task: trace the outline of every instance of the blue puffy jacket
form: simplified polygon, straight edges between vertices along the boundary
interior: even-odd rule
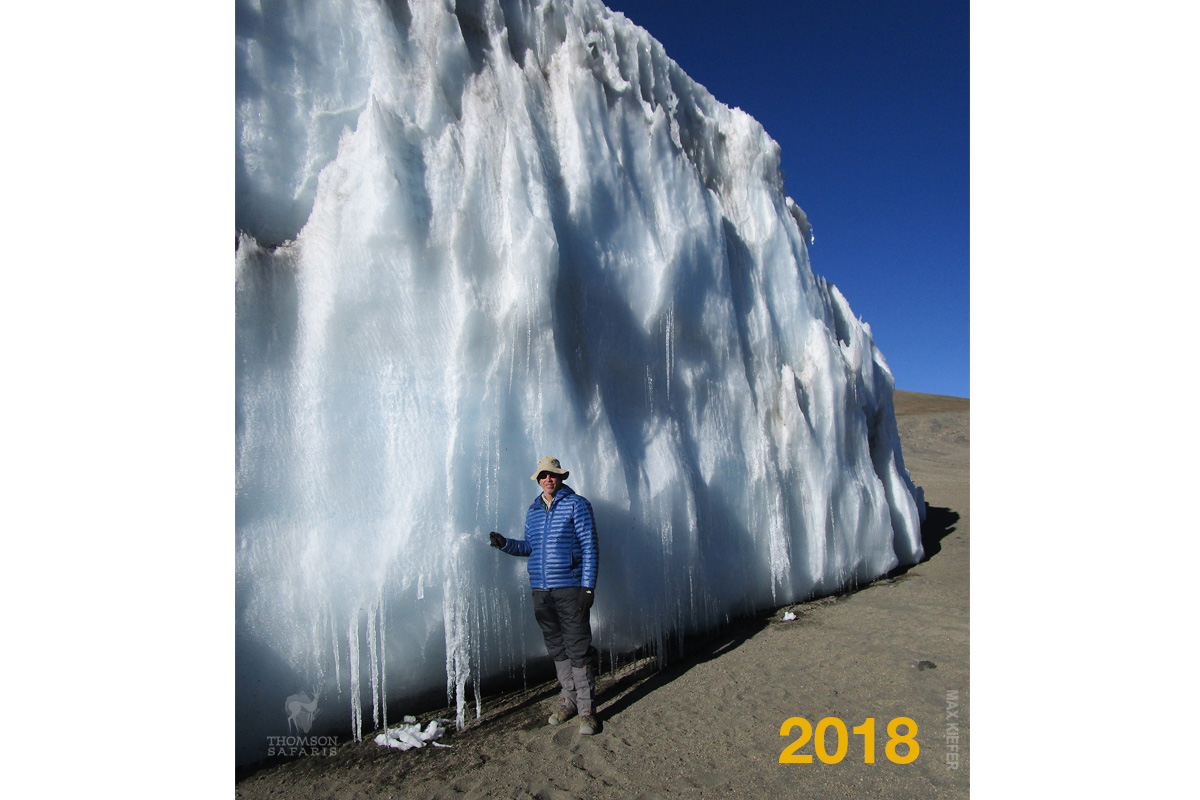
[[[528,572],[532,589],[549,589],[580,586],[595,588],[598,564],[598,542],[593,513],[589,501],[564,484],[555,495],[551,507],[547,510],[540,493],[528,509],[525,523],[524,540],[507,539],[502,551],[511,555],[529,557]]]

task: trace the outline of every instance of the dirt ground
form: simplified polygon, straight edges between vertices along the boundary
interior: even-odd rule
[[[929,504],[924,530],[926,561],[851,593],[786,607],[741,622],[699,644],[684,658],[659,671],[650,661],[635,662],[598,680],[598,714],[603,726],[596,736],[580,737],[573,722],[553,729],[545,721],[557,688],[549,682],[486,700],[483,719],[445,740],[453,746],[401,752],[376,746],[369,740],[340,747],[332,757],[310,757],[254,773],[235,783],[238,798],[571,798],[886,797],[964,798],[969,795],[970,650],[969,646],[970,400],[897,391],[895,401],[905,463]],[[824,735],[805,740],[803,722],[781,735],[781,726],[798,716]],[[901,764],[914,751],[899,739],[913,735],[902,717],[915,724],[916,758]],[[811,763],[780,763],[788,748]],[[845,727],[846,751],[839,759],[840,725]],[[864,731],[867,719],[873,720],[873,736]],[[872,742],[873,760],[868,764],[867,740]]]

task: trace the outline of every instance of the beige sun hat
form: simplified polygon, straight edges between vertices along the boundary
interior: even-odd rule
[[[542,457],[538,462],[536,471],[531,477],[532,480],[537,481],[539,475],[543,472],[548,472],[561,475],[564,480],[569,477],[569,471],[562,469],[560,461],[556,458],[548,457]]]

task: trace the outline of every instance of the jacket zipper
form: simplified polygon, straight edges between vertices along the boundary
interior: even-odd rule
[[[548,589],[548,580],[546,556],[550,541],[550,523],[553,507],[558,498],[554,498],[549,507],[545,507],[545,517],[543,527],[543,537],[541,551],[541,573],[543,581],[543,589]]]

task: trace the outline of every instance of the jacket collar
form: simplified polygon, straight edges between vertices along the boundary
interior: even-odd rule
[[[556,493],[552,502],[551,508],[557,505],[565,496],[575,494],[572,488],[564,483]],[[539,492],[532,503],[530,508],[545,508],[545,504],[543,500],[543,492]]]

